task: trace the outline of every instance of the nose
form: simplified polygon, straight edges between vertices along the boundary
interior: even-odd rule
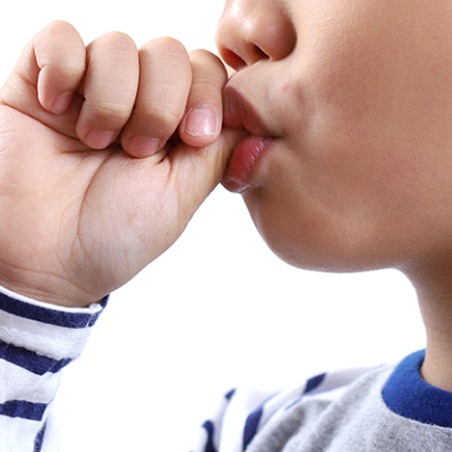
[[[296,28],[284,8],[283,1],[277,2],[273,0],[227,0],[225,8],[217,29],[217,44],[220,54],[226,63],[237,70],[263,60],[281,60],[292,52],[296,43]]]

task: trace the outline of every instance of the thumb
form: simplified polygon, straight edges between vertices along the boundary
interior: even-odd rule
[[[167,156],[172,159],[172,182],[178,197],[178,205],[180,209],[180,213],[184,216],[187,223],[193,214],[211,192],[221,181],[224,175],[230,158],[234,149],[240,141],[244,138],[246,134],[243,130],[231,129],[225,128],[217,140],[210,145],[203,148],[194,148],[183,144],[176,150],[175,150]]]

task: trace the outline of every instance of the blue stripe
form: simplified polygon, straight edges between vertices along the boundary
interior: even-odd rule
[[[54,309],[50,309],[38,306],[8,297],[8,296],[0,292],[0,309],[8,313],[43,323],[76,329],[93,326],[97,320],[101,312],[101,310],[95,314],[76,313],[68,311],[67,312]],[[101,302],[103,307],[107,304],[108,297],[105,297]]]
[[[11,401],[0,404],[0,415],[7,416],[13,418],[19,418],[37,421],[41,421],[47,406],[46,404],[33,403],[25,401]]]
[[[285,409],[286,411],[292,409],[294,406],[299,404],[303,399],[305,395],[310,393],[316,390],[321,384],[324,380],[327,374],[323,373],[312,377],[307,380],[302,393],[296,397],[293,401],[287,405]]]
[[[37,375],[43,375],[48,372],[52,373],[56,373],[72,361],[71,359],[54,360],[54,359],[40,355],[26,349],[14,346],[1,341],[0,342],[0,358],[8,362],[18,366],[28,371]]]
[[[243,439],[243,450],[244,452],[254,438],[257,433],[260,421],[262,417],[263,413],[263,407],[256,410],[248,416],[245,425]]]
[[[322,373],[311,378],[307,381],[304,391],[304,394],[306,394],[313,391],[322,383],[326,376],[326,373]]]
[[[212,422],[211,421],[207,421],[203,424],[203,428],[206,430],[207,434],[207,440],[204,452],[217,452],[214,446],[214,426]]]
[[[226,393],[224,397],[225,397],[226,400],[231,401],[231,400],[234,395],[236,391],[236,389],[233,389],[231,390],[227,393]]]
[[[33,452],[41,452],[43,444],[45,432],[46,430],[46,425],[45,423],[43,427],[37,435],[35,439],[34,449]]]

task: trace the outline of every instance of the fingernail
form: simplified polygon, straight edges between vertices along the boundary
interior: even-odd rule
[[[188,112],[185,118],[183,130],[190,135],[195,137],[212,136],[218,133],[217,117],[210,109],[204,108],[194,108]]]
[[[72,92],[66,92],[56,97],[52,103],[50,110],[51,111],[55,114],[61,114],[65,112],[68,108],[72,100],[73,95]]]
[[[97,131],[95,130],[88,133],[85,139],[86,143],[91,147],[95,149],[103,149],[112,143],[115,136],[115,132],[111,131]]]
[[[152,155],[156,153],[161,147],[162,142],[160,139],[141,136],[135,136],[130,139],[128,143],[128,149],[132,152],[134,156],[139,157],[147,157]]]

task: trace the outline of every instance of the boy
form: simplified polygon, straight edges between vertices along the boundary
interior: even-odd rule
[[[320,375],[286,394],[251,396],[230,392],[216,417],[205,423],[199,451],[448,451],[452,442],[452,397],[450,348],[452,311],[450,266],[452,238],[451,128],[452,110],[452,4],[446,0],[429,3],[414,0],[353,2],[348,0],[228,0],[218,29],[218,47],[223,60],[237,71],[228,81],[220,61],[205,51],[188,55],[179,43],[166,39],[149,43],[138,52],[129,37],[117,33],[104,36],[85,48],[77,32],[69,24],[55,23],[33,38],[0,95],[1,202],[0,269],[3,353],[2,370],[8,384],[3,385],[0,426],[3,450],[52,450],[52,424],[47,415],[60,370],[80,352],[85,336],[102,309],[100,301],[163,252],[178,237],[197,207],[220,180],[228,189],[241,193],[258,229],[272,249],[287,262],[303,268],[345,272],[394,266],[407,274],[417,291],[427,333],[427,351],[413,354],[395,368],[379,368],[361,375]]]

